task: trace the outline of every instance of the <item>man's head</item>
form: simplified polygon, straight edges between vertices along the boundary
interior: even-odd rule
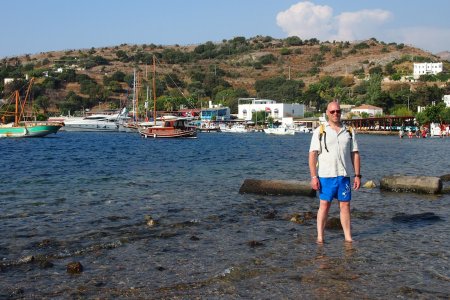
[[[328,121],[332,123],[340,123],[341,117],[341,111],[339,103],[335,101],[328,103],[326,114],[328,118]]]

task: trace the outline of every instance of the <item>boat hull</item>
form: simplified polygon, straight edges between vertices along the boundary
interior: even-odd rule
[[[147,138],[195,138],[197,134],[198,133],[194,130],[184,130],[173,128],[164,128],[166,127],[159,128],[151,127],[153,128],[148,128],[144,130],[139,131],[142,137]]]
[[[30,126],[7,127],[0,127],[0,138],[10,138],[31,137],[42,137],[46,136],[50,134],[55,134],[61,129],[62,125],[28,125]]]
[[[106,132],[115,132],[119,131],[119,126],[116,124],[107,124],[102,123],[94,124],[68,124],[66,123],[64,127],[65,132],[66,131],[72,132],[99,132],[97,131]]]
[[[295,135],[295,131],[292,129],[284,128],[278,127],[280,128],[268,128],[264,129],[264,131],[266,134],[277,135]]]

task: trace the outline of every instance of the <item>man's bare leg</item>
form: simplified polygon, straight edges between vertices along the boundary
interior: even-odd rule
[[[324,241],[324,231],[327,220],[328,214],[331,204],[332,203],[324,200],[320,200],[320,204],[317,216],[317,242],[319,243],[323,243]]]
[[[351,229],[350,205],[350,201],[346,202],[339,202],[340,210],[340,219],[342,227],[344,232],[345,240],[347,242],[352,242]]]

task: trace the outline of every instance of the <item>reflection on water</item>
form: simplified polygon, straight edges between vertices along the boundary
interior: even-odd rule
[[[302,222],[291,222],[292,216],[316,215],[318,200],[310,197],[241,195],[237,192],[244,179],[308,179],[307,153],[311,135],[304,134],[286,137],[267,136],[259,133],[238,135],[214,133],[202,134],[195,140],[162,140],[142,139],[132,134],[64,133],[51,138],[27,140],[2,140],[4,170],[13,170],[0,180],[1,227],[0,250],[2,279],[0,283],[0,298],[197,298],[394,298],[447,298],[450,293],[448,263],[450,248],[448,236],[449,195],[396,194],[365,189],[354,193],[352,203],[352,227],[355,243],[344,243],[341,230],[327,230],[325,244],[315,244],[315,220],[310,218]],[[396,174],[438,176],[450,172],[450,160],[440,159],[450,143],[450,139],[399,139],[395,137],[359,135],[364,180],[378,181],[382,176]],[[85,270],[79,275],[68,275],[65,265],[74,261],[81,262]],[[338,203],[332,203],[330,217],[339,217]]]

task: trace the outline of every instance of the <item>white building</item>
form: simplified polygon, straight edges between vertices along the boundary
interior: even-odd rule
[[[267,117],[271,116],[275,120],[279,120],[280,122],[283,118],[292,117],[290,118],[300,117],[298,118],[304,117],[305,108],[304,104],[294,103],[278,103],[274,100],[253,98],[240,98],[238,101],[238,119],[245,120],[247,121],[252,120],[253,113],[260,111],[266,111]]]
[[[4,85],[6,85],[13,82],[15,79],[13,78],[4,78]]]
[[[414,63],[413,75],[414,79],[418,79],[421,75],[435,75],[443,71],[443,63],[441,62],[439,63]]]
[[[355,107],[351,109],[351,113],[353,113],[361,115],[361,113],[367,113],[369,116],[374,117],[374,116],[383,114],[383,109],[379,107],[374,106],[365,104],[362,105],[358,107]]]
[[[450,95],[444,95],[443,98],[443,100],[446,105],[446,107],[450,107]]]

